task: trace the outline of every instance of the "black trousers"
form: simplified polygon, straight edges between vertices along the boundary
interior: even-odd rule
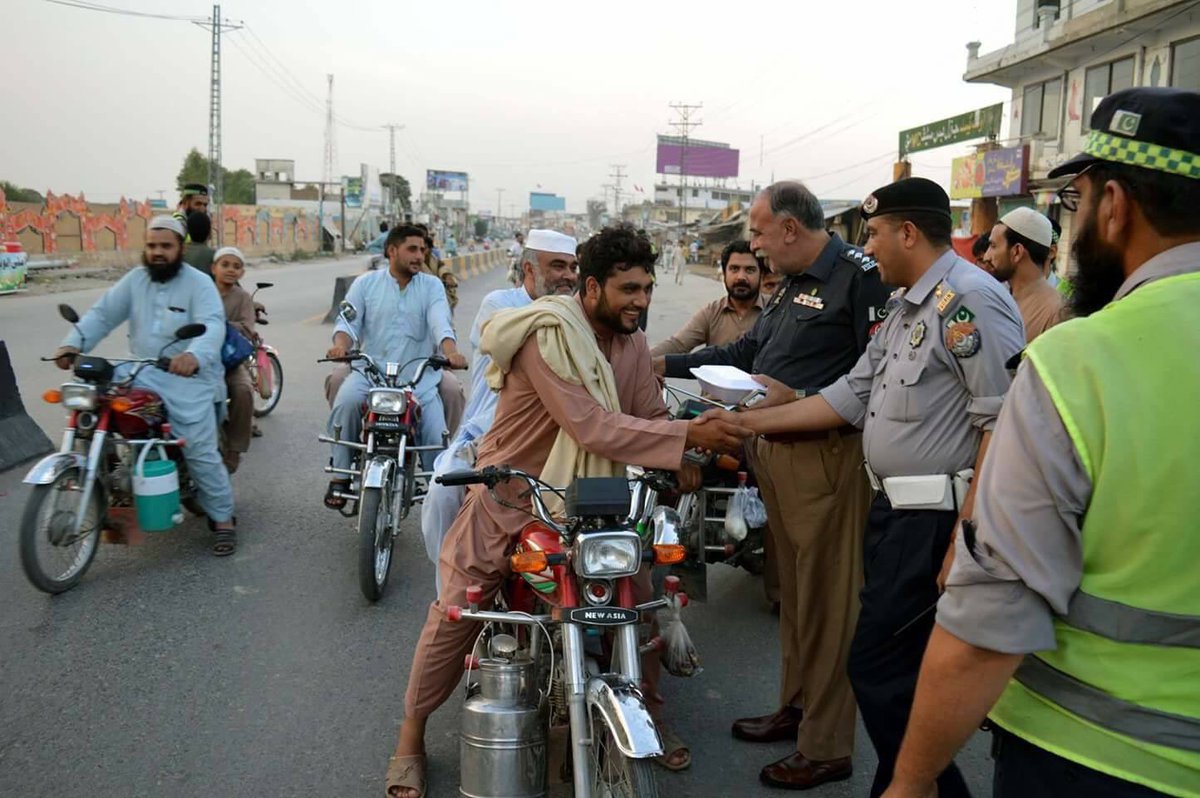
[[[1054,754],[996,726],[994,751],[995,763],[993,782],[993,798],[1069,798],[1073,796],[1086,796],[1090,798],[1156,798],[1165,794],[1152,789],[1097,771]]]
[[[869,512],[864,542],[865,583],[861,592],[861,608],[849,657],[849,675],[865,727],[880,760],[869,796],[877,798],[889,785],[912,706],[921,661],[935,621],[934,606],[939,596],[936,581],[957,520],[954,512],[908,510],[894,510],[883,494],[877,494]],[[959,769],[952,763],[938,778],[939,798],[971,796]]]

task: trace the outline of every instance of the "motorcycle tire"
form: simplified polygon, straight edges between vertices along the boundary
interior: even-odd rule
[[[284,380],[281,363],[277,355],[271,351],[266,354],[271,374],[266,378],[270,380],[271,390],[269,397],[264,400],[256,386],[254,393],[254,405],[253,416],[260,419],[271,413],[279,403],[282,393]],[[263,375],[259,374],[259,379],[263,379]]]
[[[594,744],[589,748],[590,770],[592,774],[593,794],[610,796],[614,798],[658,798],[659,794],[653,763],[646,759],[636,759],[625,756],[617,747],[612,732],[598,715],[593,719],[592,732]],[[614,782],[614,778],[620,778],[620,782]]]
[[[55,498],[58,492],[69,491],[69,495],[77,502],[80,494],[66,486],[72,481],[78,481],[78,469],[72,468],[63,472],[51,484],[34,486],[26,504],[20,524],[20,555],[22,568],[27,578],[34,587],[48,594],[59,594],[73,588],[81,579],[92,563],[99,545],[103,515],[99,493],[93,492],[90,500],[94,512],[94,530],[79,541],[79,549],[68,569],[56,576],[46,571],[38,554],[39,537],[52,530],[44,530],[39,522],[45,506]],[[62,525],[73,522],[76,512],[55,510],[53,514],[65,513],[55,521],[61,530]],[[47,544],[57,548],[57,545],[47,540]]]
[[[390,526],[386,521],[387,503],[390,499],[381,488],[363,488],[360,493],[358,527],[359,551],[359,577],[360,589],[365,598],[372,602],[378,601],[384,593],[391,565],[394,539]]]

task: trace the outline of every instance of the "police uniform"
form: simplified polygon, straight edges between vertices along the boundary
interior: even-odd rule
[[[767,511],[780,585],[780,622],[782,665],[780,714],[793,713],[787,724],[773,725],[765,718],[745,719],[734,724],[734,736],[755,741],[775,739],[790,731],[802,709],[797,734],[797,750],[811,761],[849,760],[853,750],[856,707],[845,669],[857,608],[856,594],[861,582],[861,535],[869,499],[869,487],[863,473],[860,432],[849,424],[838,430],[809,434],[783,435],[753,441],[753,461]],[[803,393],[815,393],[841,376],[859,359],[881,317],[889,290],[882,285],[875,262],[834,234],[805,272],[788,275],[750,330],[735,342],[687,354],[666,356],[666,376],[690,377],[689,368],[709,364],[725,364],[774,378]]]
[[[956,522],[955,476],[974,467],[982,436],[994,426],[1010,382],[1005,362],[1024,347],[1024,333],[1019,310],[1002,284],[948,249],[909,288],[897,291],[888,302],[886,320],[851,371],[820,393],[839,415],[863,428],[863,447],[874,492],[864,536],[864,579],[858,623],[849,655],[849,674],[864,722],[880,760],[871,795],[879,796],[889,783],[910,710],[921,660],[934,620],[933,606],[938,596],[936,580]],[[863,201],[862,214],[865,218],[916,211],[949,215],[949,200],[940,186],[920,178],[909,178],[880,189]],[[953,763],[938,780],[940,796],[969,795]]]
[[[1200,431],[1194,396],[1200,392],[1200,369],[1195,354],[1200,345],[1200,241],[1168,248],[1138,266],[1103,310],[1056,326],[1032,343],[1013,383],[977,493],[975,538],[956,540],[956,555],[936,622],[958,639],[986,650],[1027,655],[990,714],[997,736],[995,788],[998,798],[1080,795],[1099,796],[1200,795],[1200,703],[1196,701],[1200,664],[1200,597],[1193,568],[1200,554],[1197,441]],[[1140,88],[1110,94],[1096,109],[1084,153],[1051,173],[1076,176],[1099,160],[1200,180],[1200,93]]]

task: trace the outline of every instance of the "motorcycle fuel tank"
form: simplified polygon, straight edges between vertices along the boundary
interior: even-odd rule
[[[131,405],[126,410],[115,412],[114,417],[117,429],[124,437],[141,437],[157,430],[166,420],[166,409],[161,397],[155,392],[140,388],[130,388],[119,395]]]

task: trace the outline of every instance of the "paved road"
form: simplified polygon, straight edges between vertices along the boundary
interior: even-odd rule
[[[378,796],[398,723],[412,650],[433,591],[433,567],[426,559],[414,519],[408,522],[387,596],[377,606],[366,603],[357,591],[352,524],[320,508],[327,451],[314,440],[327,414],[320,388],[324,372],[313,360],[325,349],[330,329],[318,322],[327,309],[333,276],[358,268],[359,259],[338,263],[324,261],[252,270],[247,279],[277,282],[263,297],[272,312],[265,336],[281,350],[286,377],[281,407],[263,423],[265,437],[255,441],[235,479],[241,540],[236,556],[220,560],[208,554],[208,532],[196,521],[134,549],[106,546],[79,587],[53,599],[28,586],[16,561],[18,522],[26,494],[19,469],[0,475],[0,796],[108,797]],[[761,595],[760,581],[718,565],[710,570],[710,602],[688,609],[689,625],[706,666],[694,679],[665,681],[671,719],[696,756],[690,772],[659,775],[662,792],[677,797],[777,795],[756,782],[760,766],[789,752],[788,743],[758,746],[731,741],[727,729],[732,718],[772,710],[777,702],[778,660],[775,623]],[[44,296],[0,297],[0,337],[8,342],[21,388],[35,418],[57,441],[61,414],[36,398],[61,375],[36,357],[51,351],[64,329],[53,308],[62,301],[84,310],[100,292],[92,290]],[[652,340],[676,329],[700,303],[719,294],[717,283],[690,275],[679,288],[668,281],[656,296],[649,323]],[[458,703],[452,701],[430,721],[431,797],[456,795]],[[865,795],[874,761],[869,743],[860,731],[854,779],[817,790],[815,796]],[[502,269],[462,283],[457,326],[466,330],[485,292],[502,285]],[[962,760],[980,795],[989,767],[979,740]],[[104,351],[120,353],[124,337],[115,333]]]

